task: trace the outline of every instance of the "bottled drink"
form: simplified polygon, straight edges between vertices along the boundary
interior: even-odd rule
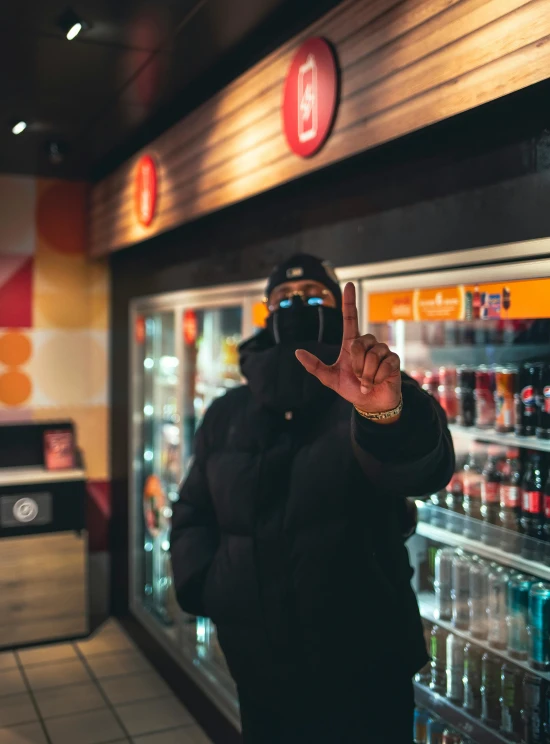
[[[439,370],[439,385],[438,389],[439,401],[446,414],[449,423],[455,423],[457,415],[457,398],[456,394],[457,380],[457,373],[455,367],[446,367],[442,366]]]
[[[487,610],[488,594],[488,585],[489,567],[487,563],[479,558],[475,557],[472,561],[470,568],[469,585],[469,604],[470,618],[469,627],[470,633],[474,638],[482,640],[486,639],[488,634],[488,614]]]
[[[496,389],[495,393],[496,407],[496,430],[501,433],[513,432],[515,428],[515,408],[514,397],[515,391],[518,386],[518,368],[508,367],[497,370],[496,375]]]
[[[529,744],[544,744],[543,717],[543,683],[541,678],[527,673],[524,677],[522,685],[522,693],[523,703],[521,711],[522,723],[522,742]]]
[[[457,551],[454,556],[452,562],[452,587],[451,591],[452,607],[452,623],[455,628],[465,630],[469,629],[470,617],[469,601],[470,587],[470,573],[472,562],[462,551]]]
[[[538,411],[536,433],[537,437],[543,439],[550,439],[550,363],[542,363],[539,368],[538,399]]]
[[[432,658],[431,665],[431,675],[430,688],[435,692],[444,695],[446,691],[446,644],[448,632],[434,624],[431,635],[431,654]]]
[[[529,539],[522,540],[522,556],[531,560],[539,560],[541,556],[541,544],[532,541],[543,539],[543,523],[544,513],[542,493],[543,489],[543,483],[540,452],[531,452],[523,479],[522,510],[520,521],[523,534]]]
[[[452,616],[452,564],[455,553],[454,548],[442,548],[437,551],[435,558],[435,574],[434,579],[435,601],[435,616],[441,620],[451,620]]]
[[[463,520],[459,519],[455,519],[455,514],[464,515],[463,500],[463,468],[464,464],[457,456],[457,469],[447,487],[446,494],[446,504],[448,512],[447,516],[446,525],[447,529],[453,532],[460,533],[463,529]]]
[[[459,425],[467,427],[475,425],[475,398],[474,394],[475,386],[475,371],[467,367],[459,367],[457,370],[457,386],[456,390],[457,408],[457,414],[456,421]]]
[[[463,685],[464,663],[464,643],[462,639],[453,634],[449,634],[446,643],[446,692],[447,698],[458,704],[462,705],[463,701]]]
[[[474,320],[480,319],[481,315],[481,308],[482,304],[481,299],[481,294],[478,286],[474,286],[474,291],[472,297],[472,315]]]
[[[486,652],[482,657],[481,712],[481,719],[486,725],[497,729],[500,727],[501,715],[500,707],[501,681],[501,675],[500,664],[497,658]]]
[[[520,574],[513,574],[508,583],[508,652],[511,657],[520,660],[526,660],[528,656],[528,617],[529,595],[530,588],[533,582],[527,576]]]
[[[476,427],[484,429],[495,427],[496,409],[493,390],[493,376],[490,370],[486,367],[480,367],[476,372],[475,405],[475,411],[476,415],[475,419]]]
[[[427,744],[443,744],[443,734],[445,730],[446,726],[443,722],[435,719],[430,719],[428,723],[427,730]]]
[[[536,402],[537,366],[533,363],[526,363],[520,368],[519,375],[519,385],[515,395],[516,420],[515,429],[516,434],[520,436],[534,436],[536,427]]]
[[[427,370],[425,374],[423,382],[422,387],[426,392],[439,401],[439,375],[433,371]]]
[[[481,514],[484,524],[482,528],[482,541],[486,544],[495,546],[498,545],[500,536],[494,528],[499,524],[500,494],[501,474],[499,464],[499,460],[501,452],[498,446],[492,445],[488,447],[488,457],[482,472],[481,493]]]
[[[464,668],[463,685],[464,697],[463,708],[470,714],[475,717],[479,717],[481,713],[481,695],[482,673],[482,651],[478,646],[472,643],[467,643],[464,648]]]
[[[550,585],[541,582],[531,585],[529,595],[528,622],[529,644],[529,665],[537,670],[546,672],[550,671]]]
[[[427,711],[421,708],[416,708],[414,715],[414,728],[413,732],[414,744],[427,744],[427,729],[429,718]]]
[[[501,695],[500,699],[501,715],[501,732],[505,734],[507,738],[513,741],[519,741],[521,733],[521,680],[517,668],[511,664],[505,662],[501,669]]]
[[[503,567],[493,564],[490,569],[488,579],[488,642],[492,647],[503,650],[507,648],[507,600],[509,576]]]
[[[481,520],[481,495],[482,473],[480,464],[480,460],[485,448],[476,442],[471,445],[463,471],[463,491],[464,495],[463,502],[464,513],[472,521],[468,521],[465,526],[464,535],[471,539],[480,539],[481,535],[481,523],[477,520]]]
[[[506,459],[502,474],[499,491],[500,510],[499,515],[499,521],[501,526],[510,532],[503,533],[501,548],[509,552],[519,553],[521,549],[521,540],[519,534],[522,497],[522,473],[519,449],[515,448],[509,448],[506,453]]]

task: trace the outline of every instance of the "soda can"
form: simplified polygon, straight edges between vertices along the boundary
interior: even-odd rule
[[[427,744],[442,744],[443,740],[443,735],[447,726],[441,721],[433,719],[430,719],[428,723],[427,730]]]
[[[435,575],[434,579],[435,601],[435,618],[442,620],[452,620],[452,562],[455,555],[455,550],[451,548],[442,548],[437,551],[435,559]]]
[[[503,650],[507,648],[507,626],[508,586],[509,576],[503,567],[495,564],[489,571],[488,582],[488,643],[495,648]]]
[[[509,739],[518,740],[521,732],[521,720],[520,716],[521,706],[521,690],[519,673],[516,667],[511,664],[506,663],[502,665],[501,674],[501,695],[500,699],[501,715],[501,724],[500,729]]]
[[[413,736],[414,744],[427,744],[427,729],[429,718],[430,718],[428,712],[424,709],[420,708],[416,708],[414,714],[414,721]]]
[[[451,591],[452,605],[452,625],[458,629],[465,630],[469,629],[470,619],[469,601],[470,589],[470,576],[471,560],[461,551],[457,551],[452,561],[452,587]]]
[[[461,365],[457,370],[457,385],[456,389],[457,405],[457,413],[456,422],[461,426],[473,426],[475,422],[475,399],[474,395],[475,385],[475,370]]]
[[[537,363],[528,362],[521,367],[519,373],[519,381],[518,388],[515,394],[515,433],[520,436],[532,436],[536,433],[537,415],[537,409],[536,402],[539,373]]]
[[[448,633],[446,630],[434,624],[431,634],[431,674],[430,689],[440,694],[445,695],[447,683],[446,674],[446,644]]]
[[[528,623],[528,629],[530,641],[529,658],[529,665],[540,671],[550,671],[550,585],[541,582],[532,585],[529,594]]]
[[[497,729],[500,727],[501,715],[500,707],[501,681],[501,675],[500,664],[496,657],[489,653],[485,653],[482,658],[481,711],[481,719],[486,725]]]
[[[522,710],[523,728],[521,741],[531,744],[544,744],[544,733],[543,729],[544,719],[544,698],[543,700],[544,689],[543,680],[539,677],[530,674],[526,674],[523,679],[522,688],[523,706]]]
[[[471,561],[469,580],[469,608],[470,618],[469,627],[472,637],[481,640],[486,639],[488,634],[488,614],[487,610],[489,565],[483,560],[476,557]]]
[[[485,429],[495,427],[496,410],[493,387],[493,372],[486,367],[480,367],[476,372],[476,381],[475,396],[476,414],[475,423],[477,427]]]
[[[508,367],[497,369],[496,376],[496,389],[495,393],[496,409],[496,430],[501,433],[513,432],[515,428],[515,392],[518,386],[518,368]]]
[[[508,629],[508,645],[507,649],[510,656],[519,660],[526,660],[528,656],[528,617],[529,595],[530,588],[533,582],[527,576],[520,574],[512,574],[508,583],[508,615],[507,619]]]
[[[446,644],[446,677],[447,681],[446,690],[446,697],[455,703],[463,705],[463,685],[464,663],[464,641],[453,634],[449,634]]]
[[[479,717],[481,712],[481,695],[482,673],[482,650],[474,643],[467,643],[464,648],[464,664],[463,687],[464,695],[463,708],[470,714],[475,717]]]
[[[543,439],[550,439],[550,363],[542,363],[539,368],[539,379],[537,393],[538,413],[537,418],[536,437]]]

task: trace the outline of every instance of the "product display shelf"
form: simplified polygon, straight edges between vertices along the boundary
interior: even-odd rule
[[[417,705],[447,722],[450,726],[479,744],[502,744],[511,742],[502,734],[486,726],[478,719],[471,716],[459,706],[453,703],[446,698],[434,692],[424,685],[415,682],[415,700]]]
[[[497,432],[493,429],[481,429],[477,427],[465,427],[450,423],[449,428],[454,438],[459,438],[466,439],[470,441],[478,441],[497,444],[506,447],[515,447],[529,450],[545,452],[550,452],[550,440],[540,439],[533,436],[525,437],[517,436],[511,433],[501,433]]]
[[[550,673],[545,673],[534,669],[525,661],[518,660],[509,655],[506,650],[500,650],[493,647],[486,641],[475,638],[467,631],[455,628],[451,622],[439,619],[435,615],[435,599],[434,595],[428,592],[421,592],[418,596],[419,606],[421,614],[424,619],[441,627],[466,641],[470,642],[494,655],[499,657],[534,675],[550,681]]]
[[[542,563],[524,558],[520,555],[504,551],[500,548],[487,545],[481,541],[465,537],[463,531],[455,532],[433,524],[423,518],[423,512],[427,510],[432,515],[437,511],[445,514],[447,510],[441,510],[436,507],[426,505],[420,502],[419,507],[420,520],[417,526],[417,534],[439,543],[453,547],[457,547],[474,554],[545,581],[550,581],[550,567]],[[474,521],[465,516],[453,515],[453,519],[464,521],[464,523]],[[499,530],[504,533],[503,529],[494,526],[493,530]]]

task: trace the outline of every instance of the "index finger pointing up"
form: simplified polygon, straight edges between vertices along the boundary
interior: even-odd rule
[[[358,314],[356,300],[356,292],[354,283],[350,282],[346,284],[343,295],[343,340],[348,341],[353,340],[359,337]]]

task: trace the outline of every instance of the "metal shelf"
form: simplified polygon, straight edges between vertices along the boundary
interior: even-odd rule
[[[441,627],[459,637],[480,647],[494,655],[500,657],[505,661],[509,662],[531,674],[542,678],[546,680],[550,680],[550,673],[546,673],[535,670],[525,661],[519,661],[509,655],[506,651],[496,649],[490,645],[487,641],[480,640],[472,637],[468,631],[457,629],[450,622],[439,619],[434,616],[435,604],[434,594],[423,592],[418,595],[419,606],[421,614],[424,619]]]
[[[478,744],[509,744],[510,740],[497,731],[486,726],[479,720],[470,715],[460,707],[454,704],[446,698],[434,692],[427,687],[415,682],[415,700],[417,705],[427,710],[450,724],[450,726],[466,736],[471,738]]]
[[[533,436],[527,437],[521,437],[511,433],[507,434],[499,433],[492,429],[482,429],[475,427],[463,427],[456,424],[450,424],[449,429],[454,437],[465,439],[472,441],[480,441],[499,444],[505,447],[514,447],[545,452],[550,452],[550,440],[539,439]]]
[[[507,552],[497,547],[490,546],[478,540],[465,537],[462,532],[453,532],[449,530],[435,525],[422,519],[422,512],[426,510],[433,514],[436,507],[420,504],[419,508],[420,520],[417,526],[416,534],[446,545],[462,548],[468,552],[474,553],[482,557],[517,570],[521,572],[550,582],[550,567],[542,563],[527,559],[518,554]],[[465,526],[466,522],[474,521],[465,516],[453,515],[453,519],[463,521]],[[507,531],[494,526],[493,530],[500,530],[503,534]],[[444,513],[446,510],[437,510]]]

